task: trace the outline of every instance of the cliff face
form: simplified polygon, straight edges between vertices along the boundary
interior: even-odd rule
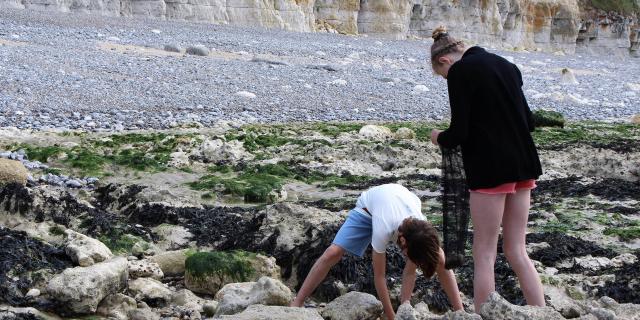
[[[508,48],[540,49],[549,51],[605,53],[617,52],[623,54],[638,55],[638,33],[640,29],[637,19],[629,16],[603,15],[576,0],[0,0],[0,7],[87,13],[118,16],[144,16],[246,26],[253,26],[305,32],[324,31],[352,34],[372,34],[401,39],[411,36],[428,37],[436,26],[445,25],[454,33],[474,43],[486,44]]]

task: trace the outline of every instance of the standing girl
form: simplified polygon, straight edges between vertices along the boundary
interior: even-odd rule
[[[450,127],[446,131],[432,130],[431,139],[434,144],[449,148],[461,145],[464,166],[470,191],[470,210],[473,223],[474,303],[476,312],[480,312],[480,307],[495,289],[494,267],[500,228],[502,224],[504,254],[518,277],[525,299],[529,305],[544,306],[545,302],[540,278],[526,251],[525,240],[530,203],[531,189],[535,188],[535,181],[542,173],[537,151],[530,133],[534,128],[532,116],[521,87],[523,83],[521,73],[516,66],[503,58],[478,47],[465,48],[464,44],[449,35],[443,26],[433,32],[434,43],[431,48],[431,60],[433,71],[447,80],[451,111]]]

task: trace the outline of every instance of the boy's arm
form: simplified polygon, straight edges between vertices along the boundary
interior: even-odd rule
[[[410,260],[406,258],[406,263],[403,272],[401,292],[401,296],[400,305],[407,301],[410,301],[414,289],[416,278],[416,272],[417,266]]]
[[[390,299],[386,281],[386,257],[385,253],[378,253],[373,250],[372,253],[372,260],[374,275],[374,282],[377,293],[379,298],[383,305],[383,309],[387,319],[394,319],[395,315]]]

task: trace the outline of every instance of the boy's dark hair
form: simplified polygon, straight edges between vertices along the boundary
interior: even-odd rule
[[[436,229],[427,221],[414,218],[408,218],[403,221],[398,230],[406,240],[407,257],[421,269],[425,277],[430,277],[435,273],[439,260],[440,241]]]

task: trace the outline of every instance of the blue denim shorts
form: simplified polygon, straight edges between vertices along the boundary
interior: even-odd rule
[[[372,220],[371,216],[351,209],[346,220],[337,233],[332,243],[342,248],[348,252],[359,257],[363,256],[365,251],[371,242],[372,238]]]

